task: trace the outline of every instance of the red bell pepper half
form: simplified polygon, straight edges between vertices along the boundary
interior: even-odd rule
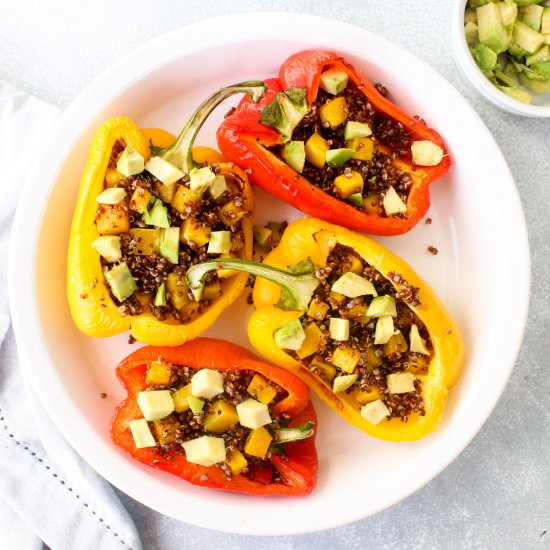
[[[430,128],[419,118],[410,116],[382,95],[374,85],[357,69],[347,62],[337,53],[326,51],[303,51],[292,56],[281,65],[278,79],[265,80],[268,90],[261,102],[255,104],[245,97],[233,112],[221,124],[217,133],[218,146],[226,157],[247,171],[253,184],[308,214],[327,221],[371,234],[388,235],[402,234],[413,228],[428,210],[430,202],[429,185],[448,171],[451,161],[443,140],[436,131]],[[313,184],[267,148],[279,145],[288,138],[273,128],[261,122],[263,112],[281,91],[305,89],[308,109],[317,98],[322,73],[330,69],[338,69],[347,73],[350,82],[365,95],[375,111],[402,125],[408,131],[412,141],[430,141],[443,149],[443,159],[436,166],[420,166],[413,163],[410,152],[398,155],[392,162],[395,167],[407,173],[411,179],[406,204],[406,212],[396,216],[387,216],[368,212],[329,194]],[[392,146],[383,146],[381,150],[391,154]]]
[[[160,358],[173,365],[184,365],[196,370],[206,368],[221,371],[230,369],[234,371],[246,370],[258,373],[286,391],[287,395],[274,405],[273,412],[277,414],[285,413],[290,416],[289,428],[307,423],[316,423],[316,414],[309,398],[309,389],[302,381],[284,369],[264,363],[247,350],[229,342],[206,338],[197,338],[178,347],[162,347],[148,346],[138,349],[121,361],[116,370],[118,378],[127,391],[127,397],[116,409],[111,428],[112,440],[142,463],[171,473],[195,485],[260,496],[278,495],[293,496],[305,495],[311,492],[316,482],[318,462],[315,445],[315,428],[312,436],[306,439],[285,443],[282,452],[274,450],[268,460],[252,465],[248,474],[241,474],[228,478],[218,466],[207,467],[188,462],[183,452],[170,451],[160,454],[157,447],[136,448],[129,426],[130,421],[144,417],[137,403],[138,393],[146,389],[146,376],[147,366]]]

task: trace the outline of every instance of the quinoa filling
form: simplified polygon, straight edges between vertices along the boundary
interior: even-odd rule
[[[214,273],[209,274],[206,288],[200,300],[194,300],[185,283],[185,272],[193,265],[213,258],[239,256],[244,248],[245,240],[242,224],[244,219],[250,215],[243,192],[244,183],[234,174],[221,173],[219,165],[213,164],[202,168],[210,171],[219,185],[195,192],[190,187],[190,175],[182,173],[177,181],[163,182],[146,168],[135,174],[126,176],[117,171],[117,163],[127,148],[123,140],[118,140],[113,147],[104,183],[104,191],[98,198],[95,222],[100,237],[94,244],[101,256],[101,262],[111,294],[122,315],[137,315],[147,312],[159,319],[185,323],[200,315],[221,293],[225,276]],[[122,198],[115,203],[109,198],[106,204],[101,198],[105,191],[118,193]],[[106,242],[110,247],[105,253]]]

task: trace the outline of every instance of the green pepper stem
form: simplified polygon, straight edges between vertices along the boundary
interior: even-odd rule
[[[204,287],[204,279],[207,273],[220,269],[228,269],[248,273],[268,280],[277,284],[281,287],[281,297],[277,306],[285,310],[291,310],[306,311],[311,300],[313,293],[319,284],[319,280],[314,277],[315,265],[309,259],[307,268],[301,263],[302,268],[299,274],[286,271],[261,263],[239,258],[221,258],[194,265],[187,272],[187,283],[195,299],[200,300]]]
[[[313,435],[314,422],[310,421],[294,427],[281,428],[275,431],[275,444],[282,444],[307,439]]]
[[[256,80],[250,80],[220,89],[205,100],[197,109],[185,125],[181,131],[173,145],[167,148],[155,150],[158,155],[175,166],[182,169],[184,173],[189,173],[196,164],[192,157],[192,148],[198,132],[212,111],[222,102],[230,96],[240,93],[247,93],[250,97],[251,101],[255,103],[259,101],[264,95],[267,87],[264,82]]]

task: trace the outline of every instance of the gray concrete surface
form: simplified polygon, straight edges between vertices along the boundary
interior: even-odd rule
[[[531,308],[524,343],[508,386],[488,422],[463,454],[431,483],[393,508],[351,525],[321,533],[269,539],[222,534],[191,526],[164,517],[121,495],[140,532],[146,549],[195,549],[223,547],[227,550],[253,548],[284,550],[307,548],[450,549],[550,548],[550,362],[548,358],[550,317],[547,282],[550,278],[550,215],[550,120],[532,120],[502,113],[480,97],[459,73],[452,56],[450,40],[450,22],[453,0],[408,0],[272,1],[235,0],[223,3],[206,0],[166,0],[162,2],[96,0],[87,4],[62,0],[0,2],[0,78],[63,108],[105,67],[132,48],[161,33],[187,23],[217,15],[250,11],[293,11],[327,16],[364,27],[402,45],[436,68],[467,98],[494,134],[514,174],[528,222],[533,275]]]

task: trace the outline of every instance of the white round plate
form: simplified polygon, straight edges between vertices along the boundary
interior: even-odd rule
[[[109,482],[139,501],[160,512],[195,525],[228,532],[261,535],[297,534],[330,528],[367,517],[407,497],[443,470],[473,438],[492,410],[511,372],[523,335],[529,295],[529,260],[525,224],[517,192],[506,162],[486,127],[463,98],[435,71],[403,49],[367,31],[339,22],[305,15],[257,13],[206,20],[163,35],[121,60],[96,79],[63,114],[39,161],[34,164],[15,220],[10,259],[10,304],[24,371],[56,425],[82,457]],[[375,82],[384,82],[393,97],[407,112],[419,114],[446,138],[454,163],[448,175],[432,185],[431,225],[422,222],[407,235],[380,240],[403,257],[434,287],[462,329],[467,351],[463,374],[451,392],[442,423],[435,433],[416,443],[390,443],[370,438],[347,424],[316,399],[319,416],[319,480],[312,494],[303,498],[255,498],[196,487],[174,477],[139,464],[112,444],[108,430],[115,405],[124,397],[113,371],[117,363],[137,346],[127,344],[127,335],[101,340],[80,335],[71,321],[65,294],[66,254],[70,224],[80,177],[93,133],[102,122],[115,115],[128,115],[143,127],[157,126],[177,132],[199,101],[221,86],[248,79],[275,76],[281,63],[293,52],[310,48],[338,49]],[[207,334],[248,346],[245,329],[249,309],[243,296]],[[259,192],[257,221],[297,218],[299,212]],[[198,138],[201,144],[214,144],[214,131],[231,103],[218,110]],[[440,250],[435,257],[426,250],[431,244]]]

